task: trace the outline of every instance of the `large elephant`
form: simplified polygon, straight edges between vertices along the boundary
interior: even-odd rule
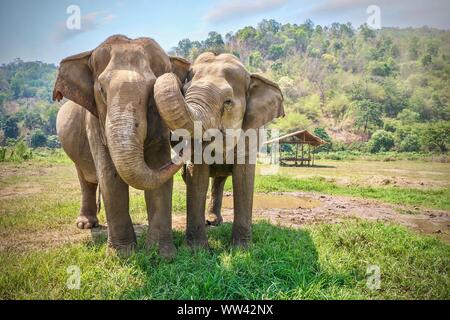
[[[99,184],[104,204],[108,228],[108,246],[122,255],[128,255],[136,246],[136,238],[129,212],[129,186],[144,190],[149,222],[148,237],[148,244],[158,246],[160,254],[165,257],[172,257],[176,251],[172,241],[171,221],[171,207],[173,182],[172,177],[183,164],[172,164],[169,140],[169,130],[157,112],[153,96],[154,85],[157,77],[168,72],[178,73],[176,67],[178,58],[169,58],[163,50],[152,38],[141,38],[133,40],[121,35],[116,35],[109,38],[92,51],[69,57],[61,61],[52,99],[60,101],[64,97],[70,100],[60,108],[57,119],[57,132],[63,148],[75,164],[82,192],[81,208],[77,223],[78,228],[87,229],[97,226],[97,218],[96,191]]]
[[[235,56],[228,54],[217,55],[212,53],[204,53],[191,65],[185,63],[184,68],[187,75],[186,81],[182,87],[174,74],[167,74],[159,77],[155,85],[155,99],[160,115],[171,130],[184,129],[194,135],[196,121],[200,123],[204,131],[214,128],[226,133],[226,129],[258,129],[276,118],[284,116],[283,99],[282,93],[278,85],[258,75],[250,74]],[[222,164],[195,163],[186,171],[187,197],[187,218],[186,241],[192,247],[208,247],[205,223],[205,206],[209,181],[209,177],[216,177],[213,196],[221,199],[221,189],[227,176],[232,174],[234,201],[234,219],[232,231],[232,244],[242,246],[246,246],[251,238],[252,210],[255,172],[255,165],[246,157],[244,163]],[[203,148],[209,144],[204,143]]]

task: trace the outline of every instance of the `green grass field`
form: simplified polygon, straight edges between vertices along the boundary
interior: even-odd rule
[[[145,248],[145,236],[140,236],[138,251],[126,260],[107,254],[105,240],[91,241],[88,231],[78,231],[74,225],[78,210],[80,193],[75,171],[71,163],[62,156],[47,158],[43,156],[27,162],[0,164],[0,286],[0,299],[256,299],[450,299],[450,245],[436,236],[422,234],[401,225],[355,219],[347,219],[341,223],[329,224],[322,223],[308,224],[294,229],[259,221],[254,223],[253,242],[248,250],[235,249],[230,246],[231,227],[228,223],[208,231],[212,250],[192,252],[183,242],[184,233],[179,230],[174,231],[178,254],[172,262],[162,261],[154,250]],[[352,178],[351,183],[343,184],[337,177],[345,177],[345,171],[314,176],[314,169],[296,170],[283,168],[282,175],[257,177],[256,192],[287,191],[308,191],[324,194],[372,198],[378,201],[449,210],[449,185],[445,178],[449,174],[450,164],[429,164],[416,161],[405,161],[401,166],[413,180],[415,170],[421,166],[431,174],[424,174],[425,187],[360,184],[361,176]],[[145,205],[141,192],[132,189],[131,213],[134,223],[146,223]],[[174,207],[175,215],[185,215],[184,185],[179,176],[175,178]],[[381,285],[379,290],[371,290],[367,285],[368,279],[367,268],[372,265],[379,266],[381,273]],[[80,289],[70,289],[66,286],[71,277],[69,266],[78,266],[81,272]],[[343,162],[338,168],[348,168],[348,176],[354,175],[355,167],[367,163]],[[393,171],[394,162],[375,163],[379,172]],[[103,211],[99,219],[105,223]],[[317,168],[317,172],[324,172],[325,168]]]

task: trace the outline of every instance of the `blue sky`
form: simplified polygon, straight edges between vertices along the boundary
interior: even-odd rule
[[[95,48],[99,43],[112,34],[121,33],[133,38],[141,36],[148,36],[154,38],[167,50],[174,46],[183,38],[194,40],[203,40],[209,31],[216,31],[224,34],[230,31],[234,31],[247,25],[255,25],[264,18],[269,19],[273,18],[281,22],[302,23],[309,17],[317,24],[328,25],[334,22],[351,22],[354,26],[358,26],[366,21],[368,16],[366,10],[369,5],[378,5],[381,10],[382,27],[418,27],[426,25],[443,29],[450,29],[450,0],[177,0],[77,0],[0,0],[0,63],[5,63],[19,57],[25,60],[36,60],[57,63],[66,56]],[[64,24],[69,16],[66,11],[70,5],[78,5],[81,10],[81,31],[72,31],[67,29]]]

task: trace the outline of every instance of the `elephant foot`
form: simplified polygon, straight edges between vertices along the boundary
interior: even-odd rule
[[[125,245],[116,245],[109,243],[108,244],[107,251],[107,255],[117,256],[121,258],[126,258],[130,257],[135,250],[137,245],[136,243],[132,243]]]
[[[152,239],[147,240],[147,247],[157,247],[158,251],[158,254],[164,259],[169,261],[174,259],[176,255],[176,249],[172,241],[160,241]]]
[[[246,239],[234,239],[233,237],[232,241],[232,245],[239,248],[247,249],[249,246],[250,241]]]
[[[81,213],[80,214],[76,220],[76,224],[79,229],[92,229],[98,227],[98,220],[96,216],[94,215],[88,215]]]
[[[207,218],[206,223],[209,226],[220,226],[223,222],[223,218],[221,215],[217,215],[213,213],[209,213]]]
[[[194,251],[203,249],[205,250],[209,250],[210,248],[209,244],[207,239],[199,239],[187,238],[186,241],[188,246]]]
[[[245,248],[244,249],[248,247],[251,240],[251,235],[250,237],[247,233],[243,234],[237,232],[233,232],[232,237],[232,245],[236,247],[243,248]]]

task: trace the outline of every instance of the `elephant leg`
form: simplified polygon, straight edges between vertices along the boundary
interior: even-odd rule
[[[96,193],[97,188],[98,184],[88,182],[85,178],[83,174],[81,169],[76,165],[77,172],[82,194],[81,202],[81,206],[79,215],[76,221],[76,224],[79,229],[91,229],[98,226],[97,212]]]
[[[167,259],[174,258],[176,251],[173,241],[172,228],[172,204],[173,178],[157,189],[145,191],[145,198],[147,207],[149,226],[147,240],[147,246],[157,246],[161,256]],[[156,149],[154,148],[147,150],[146,155],[153,158],[147,161],[148,166],[153,169],[157,169],[170,161],[170,150],[168,144]],[[159,156],[155,159],[155,155],[166,155],[164,156]]]
[[[187,217],[186,238],[188,245],[194,248],[199,247],[207,248],[208,244],[206,232],[205,217],[205,210],[206,200],[209,182],[209,165],[205,164],[194,164],[192,175],[190,172],[186,173],[187,193]]]
[[[223,222],[223,218],[221,214],[224,187],[227,177],[222,176],[218,176],[213,178],[212,186],[211,191],[211,197],[210,202],[208,208],[208,212],[207,225],[220,226]]]
[[[252,228],[252,218],[253,196],[255,172],[255,165],[243,164],[235,164],[233,167],[233,172],[232,176],[233,180],[234,219],[232,230],[232,241],[233,245],[246,247],[251,239]]]
[[[99,130],[99,124],[97,118],[90,115],[88,129],[89,142],[97,171],[98,179],[102,194],[108,227],[108,247],[119,254],[121,256],[125,257],[129,256],[136,246],[137,242],[131,218],[129,214],[129,187],[120,177],[112,161],[107,148],[102,142]]]

